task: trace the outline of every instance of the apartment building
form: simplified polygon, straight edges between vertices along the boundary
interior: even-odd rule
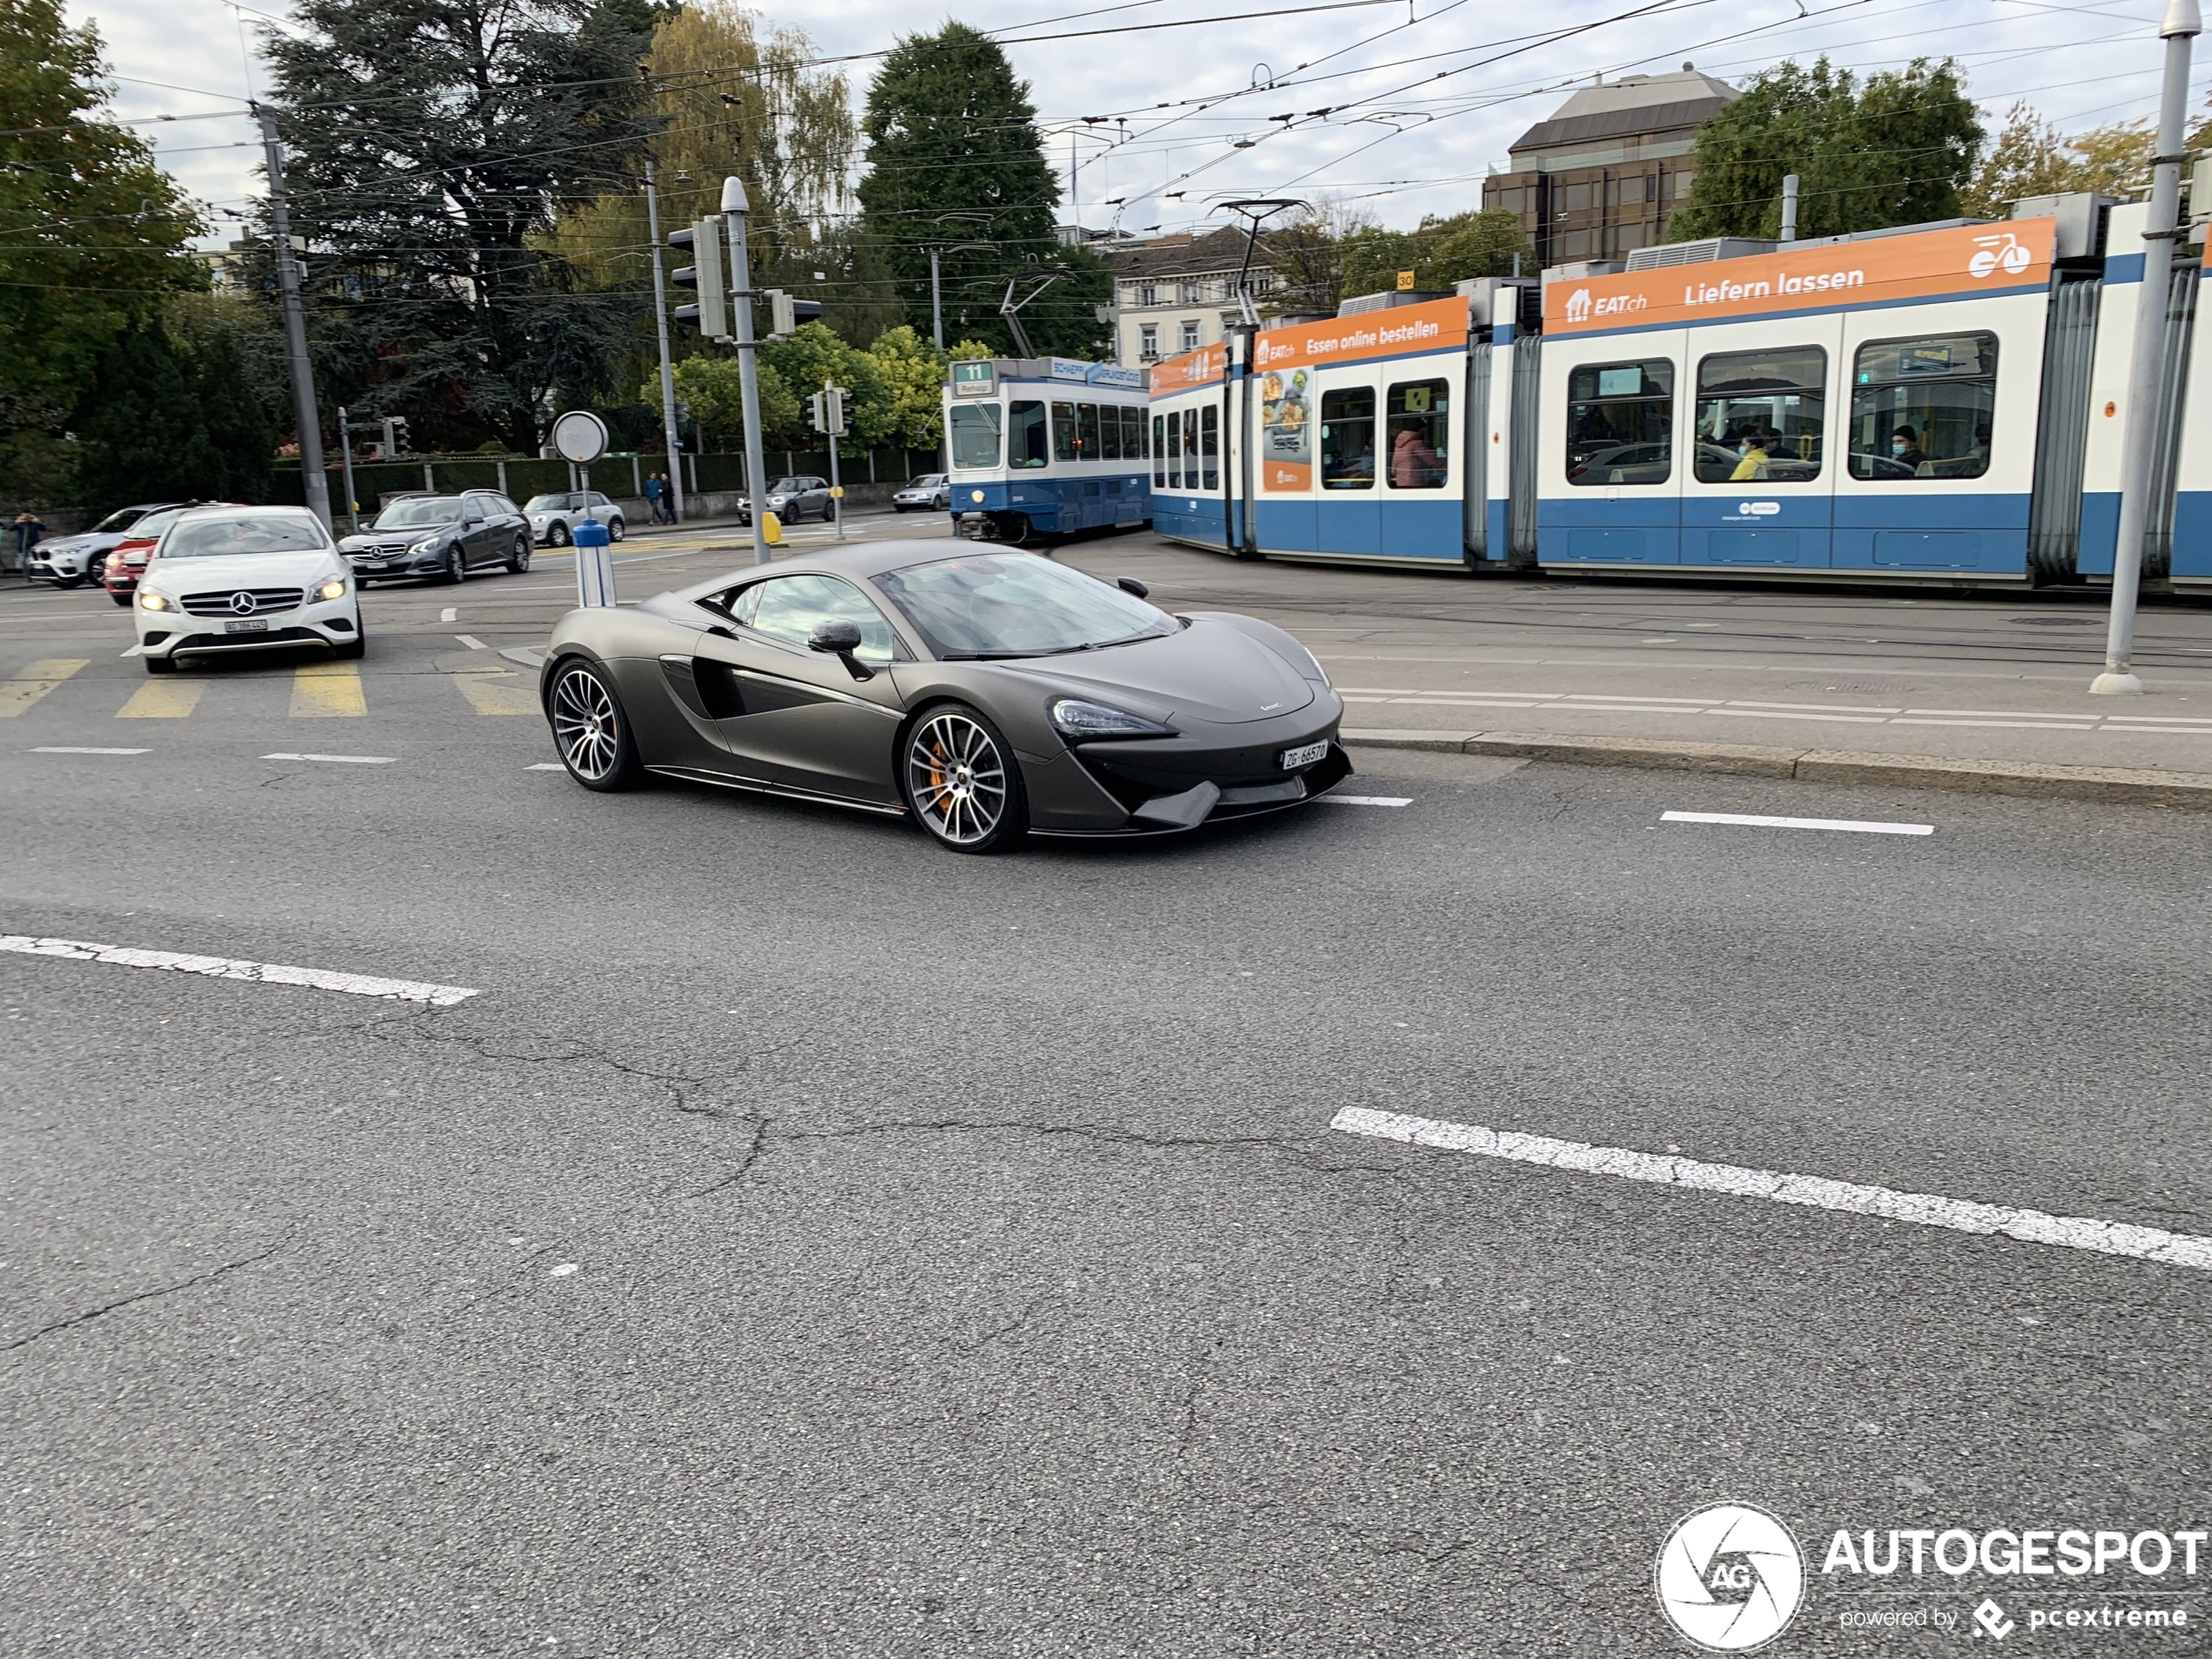
[[[1581,260],[1622,260],[1634,249],[1664,242],[1669,219],[1689,193],[1696,127],[1740,95],[1739,90],[1685,64],[1680,72],[1623,77],[1579,89],[1548,118],[1534,125],[1509,147],[1508,160],[1485,181],[1483,206],[1513,212],[1537,253],[1540,268]]]
[[[1245,259],[1247,235],[1242,229],[1224,228],[1204,233],[1184,233],[1096,249],[1115,277],[1114,318],[1116,361],[1140,367],[1220,341],[1239,314],[1236,294],[1237,276]],[[1264,248],[1255,253],[1250,280],[1256,301],[1264,306],[1279,287],[1279,276],[1264,260]]]

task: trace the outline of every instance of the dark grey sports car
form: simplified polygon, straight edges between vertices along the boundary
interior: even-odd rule
[[[1227,612],[1170,616],[1147,603],[1142,583],[1109,583],[1033,554],[934,542],[882,543],[745,570],[624,608],[577,609],[557,624],[541,678],[542,699],[562,759],[576,780],[596,791],[631,787],[650,772],[911,817],[950,850],[998,852],[1029,833],[1075,836],[1153,835],[1297,805],[1332,788],[1352,772],[1337,738],[1343,706],[1314,658],[1285,631]]]

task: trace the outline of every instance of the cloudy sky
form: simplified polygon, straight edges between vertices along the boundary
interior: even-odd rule
[[[1071,174],[1086,224],[1177,229],[1208,223],[1208,205],[1228,195],[1336,194],[1393,226],[1479,204],[1480,179],[1514,137],[1590,78],[1678,69],[1684,63],[1737,80],[1784,57],[1821,55],[1860,71],[1897,67],[1919,56],[1956,57],[1993,130],[2014,99],[2027,100],[2069,131],[2151,113],[2158,91],[2160,0],[1572,0],[1540,9],[1467,0],[1153,0],[1084,7],[1082,0],[979,0],[949,15],[1001,34],[1031,87],[1064,182]],[[240,207],[257,185],[240,101],[266,84],[252,52],[258,32],[287,15],[287,0],[260,0],[245,12],[227,0],[72,0],[72,14],[98,24],[118,83],[118,113],[146,119],[165,165],[215,210]],[[820,0],[779,8],[771,0],[769,21],[803,24],[824,55],[880,52],[924,15],[894,0]],[[870,64],[849,64],[855,102],[864,95]],[[2203,52],[2195,82],[2200,105],[2212,72]]]

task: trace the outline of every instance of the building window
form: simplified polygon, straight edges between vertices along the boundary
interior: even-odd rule
[[[1149,282],[1137,284],[1136,305],[1141,307],[1150,307],[1158,305],[1157,284]]]
[[[1184,352],[1197,350],[1202,343],[1202,323],[1196,320],[1186,320],[1180,324],[1180,350]]]
[[[1594,233],[1587,229],[1557,233],[1554,239],[1554,256],[1561,261],[1585,259],[1592,256],[1594,246]]]
[[[1566,185],[1560,193],[1560,212],[1566,212],[1586,211],[1592,206],[1592,185],[1588,182]]]
[[[1693,172],[1684,171],[1675,173],[1672,177],[1674,198],[1678,200],[1687,199],[1690,193],[1694,175]]]
[[[1179,302],[1186,306],[1199,303],[1200,285],[1197,280],[1186,279],[1179,282]]]
[[[1159,355],[1159,332],[1157,325],[1149,324],[1139,327],[1139,353],[1141,360],[1149,361],[1156,360]]]

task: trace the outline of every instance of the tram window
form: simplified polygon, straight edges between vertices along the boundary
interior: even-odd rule
[[[1049,455],[1045,405],[1040,401],[1021,400],[1011,402],[1008,424],[1008,468],[1016,469],[1044,468]]]
[[[1103,451],[1099,408],[1095,403],[1085,403],[1078,405],[1078,460],[1095,461],[1102,458]]]
[[[1200,458],[1202,471],[1202,488],[1209,491],[1219,489],[1218,442],[1218,409],[1210,404],[1200,412]]]
[[[1151,441],[1152,477],[1155,487],[1164,488],[1166,484],[1165,462],[1166,448],[1164,438],[1164,416],[1156,415],[1151,418]]]
[[[1807,481],[1820,475],[1824,422],[1825,352],[1817,347],[1707,355],[1700,361],[1694,470],[1700,482]]]
[[[1993,334],[1975,333],[1871,343],[1859,348],[1854,367],[1849,462],[1853,477],[1885,482],[1909,479],[1981,477],[1989,469],[1998,347]]]
[[[1653,485],[1667,482],[1671,472],[1672,394],[1675,367],[1669,360],[1582,365],[1569,374],[1566,457],[1568,482],[1575,486]]]
[[[950,446],[952,464],[955,469],[995,469],[999,465],[1001,411],[996,403],[956,403],[951,411]]]
[[[1101,459],[1119,460],[1123,455],[1121,411],[1109,405],[1100,407],[1102,445],[1099,454]]]
[[[1368,489],[1373,487],[1375,472],[1374,426],[1376,395],[1372,387],[1324,391],[1321,401],[1320,456],[1323,487],[1327,489]]]
[[[1386,412],[1388,445],[1387,477],[1393,489],[1437,489],[1446,487],[1449,447],[1449,383],[1443,378],[1391,385],[1388,390]]]
[[[1170,411],[1166,418],[1165,480],[1167,488],[1171,490],[1182,489],[1182,411]]]
[[[1124,407],[1120,412],[1123,458],[1133,461],[1143,459],[1145,452],[1143,443],[1145,419],[1143,410]]]
[[[1076,406],[1071,402],[1055,401],[1051,404],[1053,452],[1055,461],[1070,463],[1078,458],[1078,428]]]
[[[1171,435],[1173,451],[1170,465],[1170,487],[1177,489],[1197,489],[1197,473],[1195,462],[1195,435],[1193,428],[1194,412],[1185,408],[1171,416]]]

